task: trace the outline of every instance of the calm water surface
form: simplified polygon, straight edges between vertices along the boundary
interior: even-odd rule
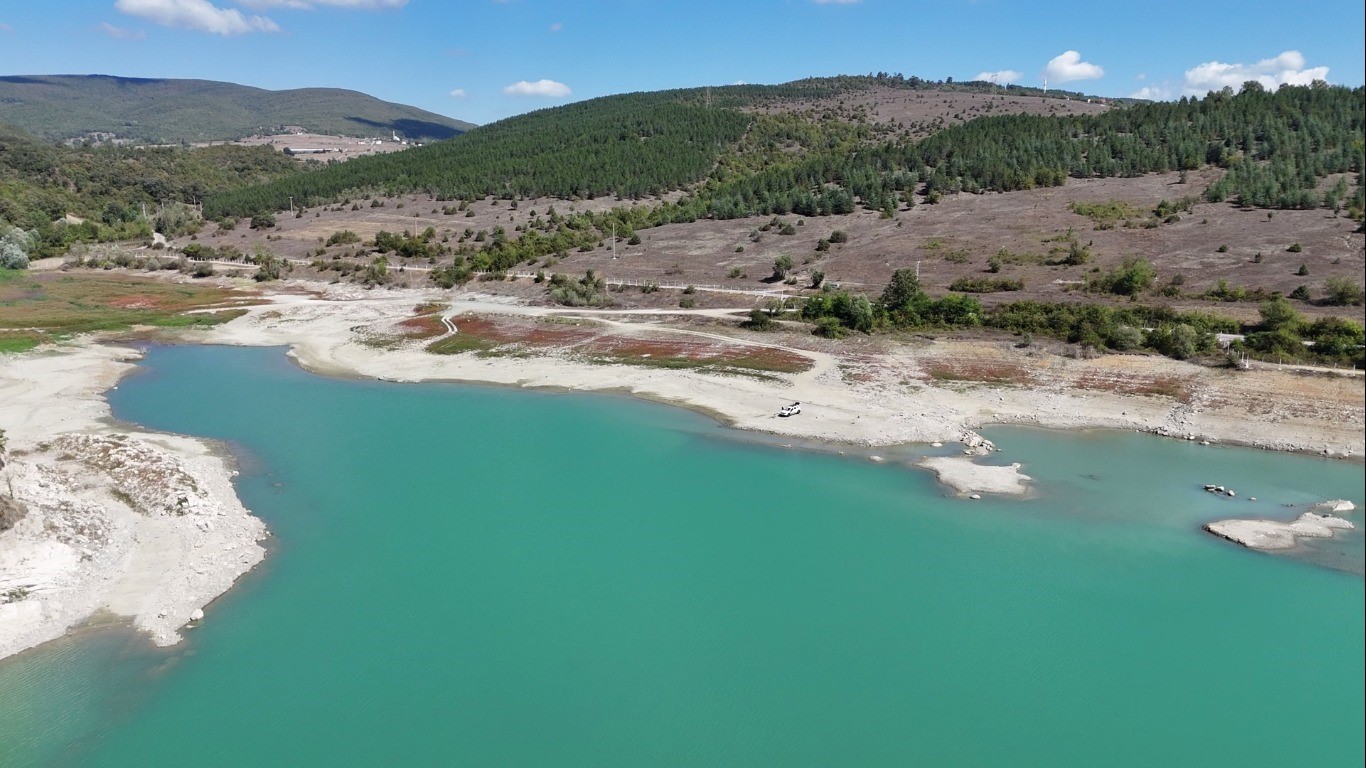
[[[992,429],[1005,461],[1023,461],[1040,494],[1026,501],[948,499],[927,475],[900,465],[730,441],[714,423],[685,411],[621,398],[325,379],[298,371],[279,350],[191,347],[153,348],[146,369],[110,394],[117,416],[150,427],[226,440],[244,463],[238,492],[274,533],[267,562],[209,609],[207,621],[176,648],[160,651],[127,630],[94,630],[0,664],[0,766],[491,765],[544,766],[1126,765],[1360,766],[1364,758],[1362,537],[1292,558],[1256,555],[1199,532],[1201,522],[1235,514],[1295,514],[1280,506],[1336,497],[1363,501],[1361,466],[1130,435]],[[1203,481],[1239,488],[1236,501],[1201,493]]]

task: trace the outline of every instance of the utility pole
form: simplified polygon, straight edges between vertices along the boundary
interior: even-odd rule
[[[612,223],[612,244],[613,260],[617,260],[617,245],[615,231],[615,220]]]

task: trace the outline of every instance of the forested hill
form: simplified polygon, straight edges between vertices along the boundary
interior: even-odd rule
[[[57,255],[73,242],[125,239],[149,235],[153,224],[166,233],[176,229],[157,221],[159,214],[182,210],[216,190],[259,184],[295,171],[299,164],[270,147],[246,147],[225,145],[188,149],[177,147],[68,147],[50,145],[0,123],[0,235],[13,226],[34,233],[35,256]],[[67,215],[86,221],[68,224]]]
[[[1320,85],[1265,91],[1254,83],[1240,94],[1214,93],[1203,99],[1134,104],[1087,115],[1006,115],[979,117],[914,142],[861,115],[829,109],[800,112],[772,111],[773,103],[861,87],[866,79],[835,78],[776,86],[749,86],[628,94],[539,111],[485,126],[446,142],[390,155],[363,158],[283,178],[267,185],[215,194],[204,205],[207,217],[240,216],[286,208],[289,198],[309,205],[330,201],[356,189],[388,193],[423,191],[446,198],[617,195],[634,199],[680,189],[690,193],[669,214],[685,219],[795,212],[808,215],[850,212],[857,205],[885,211],[959,192],[1006,191],[1061,184],[1069,177],[1127,176],[1216,165],[1229,171],[1208,194],[1266,208],[1317,206],[1316,181],[1329,173],[1362,172],[1366,90]]]
[[[446,139],[470,129],[474,125],[408,106],[386,102],[353,90],[314,88],[277,91],[207,80],[125,78],[99,75],[0,76],[0,102],[5,122],[47,140],[56,141],[103,133],[143,143],[171,143],[231,140],[288,126],[298,126],[307,131],[333,135],[387,137],[394,131],[410,139]]]

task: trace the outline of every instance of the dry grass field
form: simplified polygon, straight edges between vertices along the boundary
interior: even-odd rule
[[[1157,203],[1198,195],[1219,172],[1190,173],[1184,185],[1176,173],[1129,178],[1070,180],[1065,186],[1006,193],[949,196],[936,205],[919,204],[889,219],[871,211],[833,217],[779,217],[794,226],[796,235],[782,235],[769,217],[673,224],[641,231],[638,246],[619,238],[615,259],[609,242],[590,252],[573,251],[549,268],[544,260],[525,268],[581,274],[590,269],[611,278],[756,290],[785,287],[771,283],[774,260],[785,254],[793,258],[798,288],[808,285],[812,271],[824,272],[826,281],[875,294],[897,268],[917,268],[931,292],[944,292],[959,278],[1020,280],[1024,290],[979,295],[985,303],[1026,298],[1054,301],[1097,300],[1079,289],[1086,279],[1135,257],[1153,262],[1159,287],[1179,280],[1180,297],[1149,296],[1145,299],[1187,308],[1204,307],[1249,320],[1256,316],[1257,302],[1232,302],[1200,298],[1222,280],[1230,287],[1288,293],[1303,284],[1317,297],[1330,276],[1362,281],[1366,243],[1356,222],[1327,210],[1273,211],[1241,209],[1229,203],[1197,203],[1175,223],[1147,224]],[[553,207],[564,213],[652,203],[602,199],[571,201],[541,199],[517,201],[487,199],[471,204],[467,213],[442,214],[446,204],[420,195],[385,199],[381,208],[357,197],[353,204],[309,209],[300,217],[278,216],[279,227],[264,233],[241,226],[221,233],[211,223],[197,238],[203,245],[231,245],[249,254],[260,248],[294,259],[313,259],[332,233],[348,229],[369,240],[380,230],[419,232],[430,226],[453,246],[467,228],[476,233],[501,226],[514,238],[516,227]],[[1071,209],[1074,204],[1120,204],[1134,215],[1109,227]],[[661,306],[678,302],[677,291],[654,294],[625,293],[619,303]],[[1069,236],[1092,251],[1088,263],[1072,266],[1059,264]],[[1333,313],[1362,319],[1361,307],[1334,308],[1303,305],[1305,314]],[[420,285],[428,264],[413,262],[404,273],[407,281]],[[839,230],[848,241],[818,252],[817,244]],[[332,246],[321,258],[354,253],[358,246]],[[698,306],[715,305],[716,298],[697,295]],[[998,273],[989,272],[993,258],[1000,262]]]

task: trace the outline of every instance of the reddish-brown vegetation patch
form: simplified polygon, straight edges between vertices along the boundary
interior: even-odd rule
[[[1084,373],[1071,383],[1074,388],[1131,395],[1168,397],[1181,402],[1190,402],[1193,390],[1192,384],[1189,379],[1177,376],[1157,376],[1107,375],[1099,373]]]
[[[1021,385],[1034,383],[1032,372],[1024,367],[1013,363],[971,359],[955,360],[941,360],[926,363],[923,367],[927,378],[934,381],[949,382],[953,381]]]
[[[466,351],[488,352],[503,347],[531,350],[567,352],[594,362],[639,365],[655,367],[729,369],[769,372],[800,372],[810,368],[810,360],[801,355],[783,350],[708,340],[640,338],[613,333],[604,326],[550,318],[536,320],[462,315],[454,318],[461,341],[438,340],[429,350],[438,353],[450,354]]]
[[[415,340],[429,339],[443,335],[447,331],[437,315],[426,315],[406,319],[398,324],[402,331],[404,338]]]
[[[762,347],[748,347],[713,341],[667,340],[648,340],[625,337],[600,337],[578,349],[582,353],[606,362],[674,368],[720,367],[772,372],[796,373],[809,369],[812,363],[808,358],[784,350]]]

